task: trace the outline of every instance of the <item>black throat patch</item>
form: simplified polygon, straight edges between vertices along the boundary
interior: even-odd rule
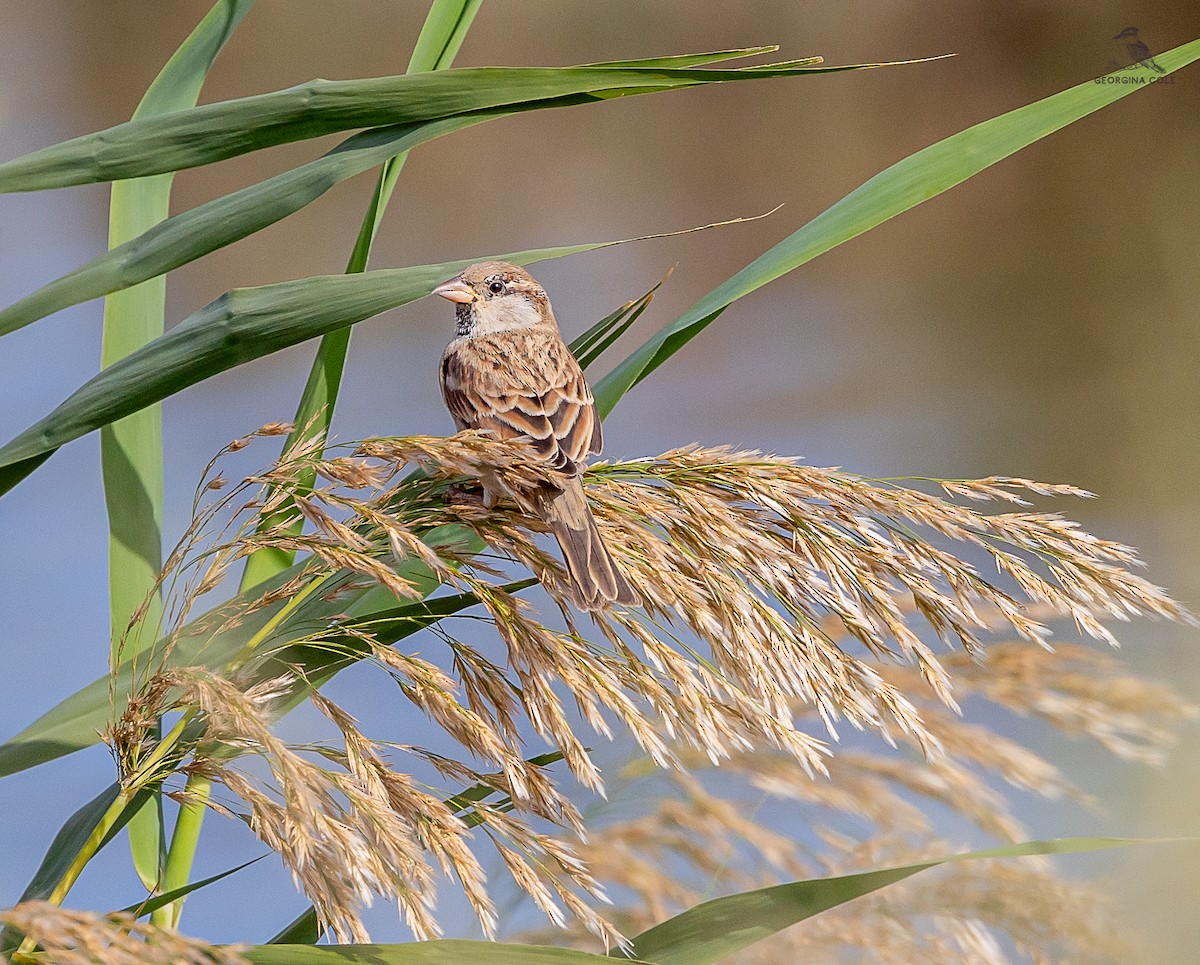
[[[474,314],[472,304],[463,302],[457,304],[455,309],[456,321],[456,337],[462,337],[469,336],[472,332],[474,328]]]

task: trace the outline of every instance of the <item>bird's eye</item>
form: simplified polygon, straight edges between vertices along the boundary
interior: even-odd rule
[[[504,283],[498,280],[493,280],[488,285],[488,289],[492,294],[497,295],[504,291]]]

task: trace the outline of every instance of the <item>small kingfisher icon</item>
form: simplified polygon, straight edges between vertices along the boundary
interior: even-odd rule
[[[1154,60],[1153,55],[1145,43],[1140,39],[1138,28],[1134,26],[1128,26],[1112,39],[1124,42],[1125,49],[1132,64],[1136,64],[1148,67],[1160,74],[1166,74],[1165,69]]]

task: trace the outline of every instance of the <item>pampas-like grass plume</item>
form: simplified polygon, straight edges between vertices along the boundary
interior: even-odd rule
[[[921,759],[911,738],[900,748],[857,746],[828,760],[828,779],[808,774],[786,754],[757,751],[738,754],[715,769],[697,751],[683,754],[683,770],[662,772],[634,758],[609,781],[614,802],[592,815],[590,840],[579,852],[597,879],[624,898],[608,917],[626,934],[636,934],[708,898],[796,879],[839,875],[908,864],[969,850],[937,833],[950,814],[954,825],[1012,842],[1028,838],[1001,786],[1049,798],[1088,799],[1050,761],[995,730],[967,722],[931,697],[917,695],[918,709],[943,751]],[[781,962],[897,963],[956,962],[985,965],[1075,962],[1116,965],[1136,959],[1109,901],[1094,888],[1059,878],[1044,858],[951,864],[837,907],[742,951],[728,960],[739,965]],[[1196,712],[1168,689],[1131,678],[1110,656],[1079,645],[1061,645],[1054,652],[1013,641],[990,644],[983,662],[955,654],[945,660],[961,694],[973,697],[1140,762],[1157,762],[1170,744],[1173,728]],[[879,665],[880,673],[903,690],[919,683],[912,667]],[[574,927],[572,944],[589,950],[595,943]],[[540,932],[519,936],[526,941],[554,941],[556,936]],[[795,707],[798,726],[814,717],[810,708]]]
[[[764,454],[691,446],[651,459],[593,466],[587,473],[589,499],[606,544],[645,604],[579,616],[570,609],[568,580],[530,510],[554,476],[521,445],[465,431],[455,436],[374,439],[327,457],[320,440],[263,474],[233,486],[214,475],[200,489],[194,521],[160,581],[173,601],[158,646],[135,666],[133,698],[121,704],[108,737],[128,779],[157,782],[173,769],[213,777],[245,805],[254,832],[280,855],[338,939],[366,940],[360,912],[376,895],[394,899],[416,936],[438,934],[432,903],[439,871],[457,878],[489,935],[497,922],[476,846],[488,840],[515,881],[553,921],[564,922],[564,909],[609,945],[620,937],[589,903],[604,893],[571,846],[533,828],[539,818],[584,838],[584,821],[549,769],[559,759],[583,787],[602,793],[603,780],[582,733],[628,732],[654,763],[683,770],[769,752],[833,797],[847,768],[860,787],[905,779],[833,754],[829,740],[843,724],[913,747],[928,761],[928,785],[996,834],[1013,830],[984,789],[948,762],[1001,749],[955,720],[954,684],[1078,728],[1133,756],[1151,754],[1161,735],[1132,707],[1123,715],[1084,700],[1054,702],[1051,665],[1037,666],[1054,618],[1070,618],[1086,635],[1113,642],[1102,620],[1140,614],[1190,619],[1163,591],[1134,573],[1134,551],[1024,504],[1036,496],[1087,496],[1077,489],[1005,477],[942,483],[943,495]],[[366,658],[395,678],[404,697],[440,728],[454,752],[369,740],[350,714],[314,690],[334,669]],[[262,549],[298,554],[298,563],[277,580],[187,622],[196,600],[222,584],[236,562]],[[336,748],[290,748],[270,729],[277,716],[307,697],[339,734]],[[1019,640],[1011,667],[1029,667],[1034,686],[1007,685],[974,663],[998,631]],[[1047,787],[1059,779],[1025,752],[1012,748],[998,770],[1013,782]],[[188,715],[172,754],[157,749],[148,725],[172,707]],[[425,786],[391,761],[397,752],[440,775],[445,787]],[[470,493],[471,481],[486,475],[508,498],[491,510]],[[354,607],[380,590],[400,610],[364,620]],[[546,614],[522,596],[524,572],[537,577],[554,606]],[[431,627],[434,653],[392,645],[420,627]],[[265,761],[269,777],[251,777],[237,762],[248,753]],[[536,734],[552,754],[528,760],[525,744]],[[500,651],[485,642],[488,627],[499,635]],[[482,622],[462,608],[481,606]]]

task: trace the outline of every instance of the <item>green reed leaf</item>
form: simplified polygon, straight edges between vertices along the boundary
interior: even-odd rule
[[[161,410],[156,404],[104,428],[101,433],[101,462],[109,531],[110,635],[113,667],[118,664],[117,648],[136,652],[153,642],[153,635],[143,640],[142,626],[156,627],[161,613],[161,597],[153,591],[162,564],[161,533],[163,478]],[[134,113],[134,120],[167,114],[194,106],[210,69],[221,49],[253,5],[253,0],[219,0],[158,73]],[[163,334],[166,279],[160,277],[108,296],[105,305],[100,366],[105,368]],[[168,218],[172,172],[157,176],[113,183],[110,193],[109,249],[118,247]],[[161,801],[157,795],[131,821],[128,829],[135,869],[144,886],[152,889],[161,877],[165,853]],[[131,627],[132,618],[141,609],[141,618]]]
[[[140,119],[51,146],[0,164],[0,192],[29,191],[145,176],[195,167],[269,147],[357,129],[417,123],[483,110],[588,93],[606,99],[630,94],[760,78],[865,69],[891,64],[826,66],[803,62],[764,66],[752,70],[698,69],[698,65],[729,59],[740,52],[723,52],[572,67],[483,67],[354,80],[312,80],[284,90],[206,105],[162,117]]]
[[[1159,75],[1149,67],[1138,65],[1116,72],[1128,83],[1111,83],[1098,78],[968,128],[910,156],[879,173],[720,285],[624,360],[594,388],[601,413],[607,414],[622,396],[708,326],[735,301],[814,258],[962,182],[1013,153],[1155,81]],[[1200,58],[1200,39],[1155,56],[1168,75]]]
[[[801,921],[921,872],[947,863],[998,858],[1090,852],[1124,847],[1145,842],[1115,838],[1065,838],[1016,844],[856,874],[790,883],[741,893],[705,902],[644,932],[633,940],[632,958],[655,965],[710,965]],[[620,951],[613,951],[611,958],[626,958]]]

